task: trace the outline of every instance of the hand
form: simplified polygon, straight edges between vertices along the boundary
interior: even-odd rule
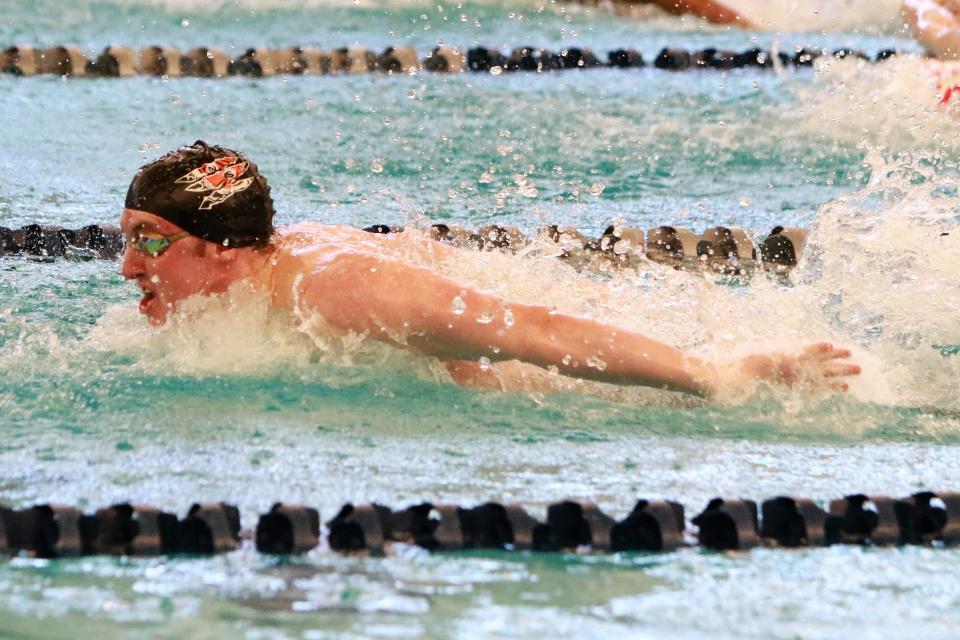
[[[775,385],[844,392],[848,390],[848,384],[839,378],[857,375],[862,371],[859,365],[839,361],[852,357],[848,349],[836,348],[831,343],[817,343],[808,346],[798,355],[780,353],[751,355],[742,359],[739,363],[739,369],[745,383],[756,382],[765,382]]]

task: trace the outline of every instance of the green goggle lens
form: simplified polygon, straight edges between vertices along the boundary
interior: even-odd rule
[[[133,247],[139,251],[151,257],[157,257],[162,253],[174,242],[189,235],[189,233],[184,231],[170,236],[165,236],[157,234],[138,234],[134,239],[130,241]]]
[[[135,247],[139,250],[148,255],[155,257],[164,251],[172,243],[167,237],[158,237],[142,236],[134,242]]]

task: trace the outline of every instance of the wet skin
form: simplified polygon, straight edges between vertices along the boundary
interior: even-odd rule
[[[902,14],[905,21],[910,27],[915,37],[932,54],[943,59],[955,59],[960,57],[960,10],[960,0],[904,0],[902,4]]]

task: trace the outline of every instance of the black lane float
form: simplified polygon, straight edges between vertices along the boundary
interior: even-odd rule
[[[668,552],[695,546],[714,551],[745,551],[759,547],[788,548],[819,547],[837,544],[881,546],[907,545],[950,546],[960,543],[960,493],[923,491],[904,498],[852,494],[830,501],[826,510],[810,499],[781,496],[766,500],[758,507],[754,500],[715,498],[687,526],[683,507],[679,502],[641,499],[627,516],[618,520],[587,500],[565,500],[548,505],[544,519],[539,519],[517,504],[490,502],[471,507],[439,502],[424,502],[398,510],[376,503],[346,504],[323,528],[319,511],[307,506],[278,503],[260,517],[253,531],[243,530],[238,507],[222,502],[193,503],[183,518],[150,506],[121,503],[87,514],[72,506],[43,504],[20,509],[0,508],[0,553],[42,558],[66,558],[90,555],[149,556],[177,554],[210,555],[238,550],[249,539],[260,553],[283,555],[305,553],[321,547],[343,554],[383,556],[396,544],[414,545],[430,551],[451,552],[474,549],[542,552],[612,553],[625,552]]]
[[[487,225],[475,231],[444,224],[433,224],[429,230],[431,238],[462,248],[483,251],[495,250],[520,252],[537,240],[552,250],[552,254],[578,269],[605,271],[622,268],[641,268],[646,260],[693,271],[706,270],[722,274],[739,275],[761,270],[783,273],[796,266],[806,243],[807,232],[799,228],[776,227],[758,244],[743,229],[712,226],[699,235],[685,227],[661,226],[646,230],[618,225],[609,225],[599,238],[591,239],[573,227],[549,225],[538,230],[533,241],[515,226]],[[43,261],[64,258],[78,260],[118,258],[123,253],[124,241],[119,227],[90,224],[80,229],[69,229],[53,225],[30,224],[18,229],[0,228],[0,256],[20,256]],[[403,226],[376,224],[364,228],[368,233],[383,234],[403,232]]]
[[[267,77],[279,75],[316,75],[365,73],[408,74],[422,69],[433,73],[457,73],[468,71],[497,75],[515,72],[546,72],[605,68],[626,69],[647,67],[647,61],[634,48],[619,48],[600,55],[587,48],[569,47],[556,50],[531,46],[515,47],[505,54],[498,48],[438,46],[422,56],[410,45],[390,46],[380,53],[361,47],[322,48],[297,46],[274,49],[259,47],[241,48],[232,53],[211,47],[195,47],[184,52],[170,46],[154,45],[138,50],[128,46],[109,45],[100,52],[89,56],[76,46],[58,46],[46,48],[12,46],[0,51],[0,73],[23,77],[51,74],[67,77],[124,78],[136,76],[221,78],[230,76]],[[789,53],[753,48],[741,52],[710,47],[692,51],[683,48],[665,47],[652,60],[653,68],[674,72],[701,69],[725,71],[737,69],[770,69],[777,65],[787,68],[810,67],[818,59],[856,59],[871,62],[881,62],[899,54],[897,50],[885,49],[872,56],[854,48],[831,49],[797,46]]]

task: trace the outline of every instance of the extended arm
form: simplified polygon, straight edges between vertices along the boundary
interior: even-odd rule
[[[752,23],[732,9],[717,0],[648,0],[670,12],[678,15],[691,14],[701,17],[712,23],[721,24],[733,24],[745,28],[753,28]]]
[[[940,58],[953,59],[960,57],[960,21],[957,14],[960,9],[960,0],[903,0],[902,13],[905,20],[910,26],[915,36],[928,51]]]
[[[425,353],[447,359],[475,360],[485,356],[492,361],[514,359],[557,370],[564,375],[618,384],[645,385],[703,395],[713,394],[720,384],[715,366],[639,333],[594,320],[556,312],[547,307],[509,301],[479,291],[419,266],[362,253],[341,253],[304,278],[299,285],[299,304],[319,313],[331,327],[417,348]],[[791,383],[797,359],[777,355],[746,358],[736,374]],[[850,354],[829,348],[824,357],[830,361]],[[838,369],[823,376],[848,375],[857,371]]]

